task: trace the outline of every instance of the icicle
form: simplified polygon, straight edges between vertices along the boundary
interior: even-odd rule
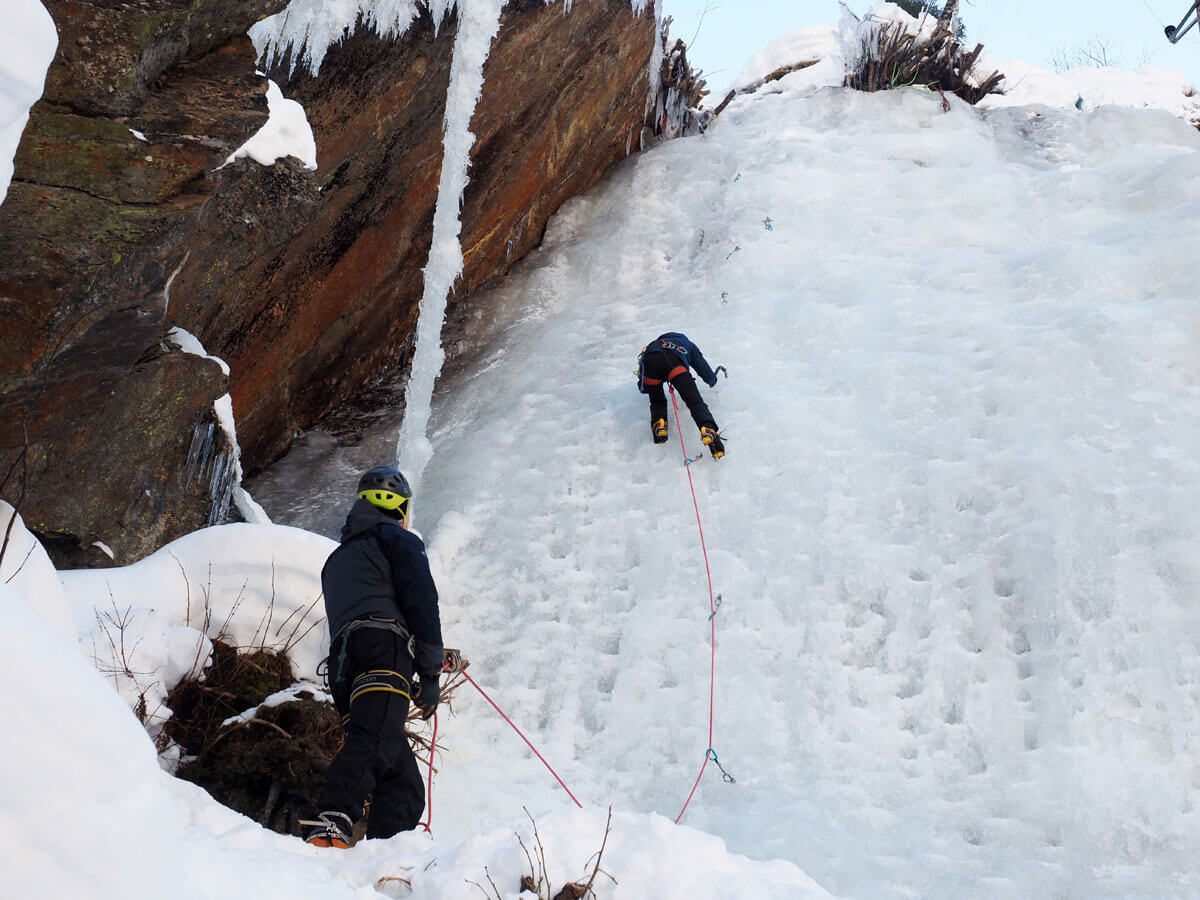
[[[247,523],[271,524],[268,514],[243,488],[241,483],[243,476],[231,397],[228,393],[214,401],[214,422],[198,425],[194,431],[185,464],[185,484],[200,483],[205,472],[209,472],[209,495],[213,502],[207,525],[220,524],[226,521],[231,500]],[[208,354],[198,339],[184,329],[174,328],[167,333],[168,340],[185,352],[211,359],[220,365],[225,374],[229,374],[228,365],[221,359]]]
[[[214,421],[195,425],[185,464],[185,486],[203,485],[212,502],[206,522],[209,526],[223,523],[227,518],[232,492],[233,456],[227,441]]]
[[[202,476],[203,471],[211,465],[211,453],[214,422],[197,424],[194,429],[185,464],[185,485],[191,485],[194,481],[198,483]]]
[[[427,434],[434,385],[444,360],[441,333],[448,297],[462,269],[460,205],[466,187],[474,137],[468,126],[482,92],[483,69],[499,26],[504,0],[458,0],[458,25],[446,102],[443,160],[429,258],[424,270],[424,290],[420,305],[413,361],[405,398],[405,414],[397,441],[396,460],[415,488],[433,452]]]
[[[353,35],[360,21],[385,39],[403,35],[419,12],[419,0],[297,0],[293,0],[282,12],[259,21],[247,31],[262,62],[269,67],[286,57],[289,64],[289,75],[293,73],[298,63],[305,63],[311,75],[316,77],[329,47]],[[446,0],[427,4],[435,16],[435,24],[440,21],[439,11],[444,15],[448,5]]]
[[[647,115],[655,108],[659,101],[659,95],[661,83],[661,71],[664,48],[663,41],[660,37],[663,25],[662,10],[662,0],[653,0],[654,4],[655,27],[652,52],[649,62],[649,90],[646,103],[646,111]],[[631,0],[634,4],[634,11],[639,14],[645,7],[646,0]],[[660,120],[656,117],[655,121]]]

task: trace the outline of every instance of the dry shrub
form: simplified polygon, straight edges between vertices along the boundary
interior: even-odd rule
[[[251,718],[226,725],[197,756],[181,765],[176,775],[203,787],[219,802],[280,833],[298,835],[303,831],[299,820],[312,815],[311,801],[320,791],[329,763],[342,742],[342,731],[338,715],[331,705],[302,694],[295,700],[271,707],[260,707]]]
[[[176,775],[203,787],[218,801],[281,833],[298,834],[308,800],[320,786],[329,763],[341,742],[340,720],[331,706],[310,692],[298,691],[296,700],[272,707],[259,707],[265,698],[295,684],[288,656],[263,649],[241,650],[215,640],[210,664],[204,674],[183,680],[168,696],[168,704],[175,713],[163,729],[187,754]],[[253,716],[223,725],[226,720],[258,707]]]
[[[211,662],[205,672],[183,680],[168,694],[167,705],[175,713],[164,729],[187,753],[196,754],[215,738],[223,721],[258,705],[268,696],[295,683],[290,662],[286,655],[260,649],[243,652],[219,639],[212,644]]]
[[[982,43],[969,52],[960,44],[953,25],[957,2],[950,2],[936,22],[933,32],[928,38],[921,38],[910,32],[902,23],[891,23],[870,32],[874,45],[865,47],[857,71],[847,74],[845,84],[859,90],[870,92],[917,85],[944,93],[952,93],[973,105],[989,94],[1000,93],[1004,75],[995,70],[985,78],[978,78],[975,67],[983,50]]]
[[[211,663],[202,675],[183,680],[169,695],[168,704],[176,713],[164,728],[188,755],[175,774],[179,777],[202,786],[219,802],[280,833],[298,835],[304,832],[299,820],[313,816],[312,801],[319,795],[326,773],[344,738],[339,715],[330,702],[303,688],[295,692],[296,699],[269,708],[260,705],[267,696],[296,685],[287,655],[262,648],[241,650],[215,640]],[[410,707],[406,728],[418,760],[434,766],[430,745],[430,723],[419,720],[420,711]],[[454,693],[465,681],[461,673],[469,663],[453,650],[455,671],[441,685],[440,708],[451,712]],[[243,714],[254,709],[253,715],[224,724],[229,718]],[[366,828],[361,820],[354,831],[360,839]]]
[[[519,881],[519,889],[522,895],[529,893],[541,900],[595,900],[594,885],[598,874],[602,874],[616,885],[616,879],[606,871],[600,868],[602,858],[611,830],[612,809],[610,805],[604,835],[600,848],[588,862],[595,861],[590,873],[577,881],[566,882],[557,893],[553,892],[547,873],[544,847],[540,839],[536,821],[526,808],[525,813],[530,819],[533,829],[532,852],[518,833],[517,839],[529,866],[529,874],[522,875]],[[496,885],[485,866],[484,871],[491,893],[477,882],[467,880],[491,900],[493,896],[499,900],[504,896]]]

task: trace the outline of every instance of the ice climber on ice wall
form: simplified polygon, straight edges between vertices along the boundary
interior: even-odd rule
[[[716,374],[695,344],[680,332],[667,332],[645,346],[638,358],[638,387],[641,392],[649,395],[652,437],[655,443],[667,442],[667,402],[663,384],[669,384],[683,398],[700,432],[702,441],[709,449],[714,459],[724,457],[725,449],[716,421],[701,396],[689,371],[690,365],[710,387],[715,387],[717,382]],[[719,365],[716,371],[725,371]]]

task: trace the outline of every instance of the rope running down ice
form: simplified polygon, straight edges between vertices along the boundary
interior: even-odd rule
[[[707,766],[710,760],[720,769],[724,780],[730,784],[736,780],[722,767],[712,744],[714,713],[716,628],[715,617],[720,605],[720,597],[714,595],[710,563],[708,558],[699,508],[689,465],[701,457],[689,458],[683,443],[678,404],[674,388],[669,386],[682,451],[695,513],[707,578],[710,608],[710,670],[708,736],[708,745],[699,773],[685,802],[674,822],[679,824],[696,791]],[[583,808],[581,803],[540,753],[509,717],[465,670],[459,670],[461,674],[515,731],[554,777],[578,807]],[[427,792],[427,820],[420,826],[431,833],[432,805],[433,757],[436,746],[438,720],[436,712],[433,718],[433,733],[430,745],[430,762]]]
[[[674,821],[679,824],[698,787],[701,778],[710,759],[721,769],[723,777],[728,783],[734,780],[721,766],[712,745],[715,685],[716,614],[718,603],[714,596],[711,571],[704,536],[700,513],[690,467],[690,463],[696,460],[688,458],[683,442],[682,431],[678,404],[674,387],[669,385],[676,424],[676,429],[679,436],[696,518],[707,578],[710,606],[710,679],[708,733],[708,744],[703,763],[685,803]]]

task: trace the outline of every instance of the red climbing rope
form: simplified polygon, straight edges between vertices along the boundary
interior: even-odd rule
[[[715,621],[716,605],[714,597],[711,572],[696,494],[689,464],[696,460],[688,459],[684,444],[678,404],[674,388],[670,386],[670,391],[676,424],[693,502],[707,577],[710,605],[710,624],[711,634],[710,643],[711,649],[708,736],[708,746],[704,760],[691,791],[674,822],[678,824],[682,818],[696,791],[709,759],[717,760],[712,748],[715,683]]]
[[[703,763],[685,803],[674,821],[677,825],[682,818],[696,791],[709,761],[713,761],[721,769],[724,780],[732,783],[734,778],[723,769],[712,746],[715,688],[715,660],[716,638],[715,617],[719,600],[714,596],[711,571],[695,489],[690,470],[690,464],[697,460],[688,458],[683,441],[679,410],[674,388],[671,386],[671,398],[694,507],[708,584],[710,608],[710,683],[709,698],[708,743]],[[521,738],[554,777],[579,808],[584,807],[540,753],[509,717],[464,669],[460,669],[463,678],[475,687],[484,698]],[[421,825],[429,832],[432,812],[433,755],[436,743],[438,719],[435,712],[430,751],[430,767],[427,794],[428,820]]]
[[[429,765],[428,784],[426,794],[426,802],[427,818],[425,822],[420,824],[425,831],[431,834],[432,806],[432,789],[434,765],[434,753],[436,746],[436,742],[438,726],[438,716],[435,709],[433,720],[433,728],[429,752]]]
[[[462,676],[474,686],[487,701],[525,742],[537,757],[551,773],[579,808],[583,808],[582,805],[545,759],[512,721],[469,675],[466,671],[461,671]]]

